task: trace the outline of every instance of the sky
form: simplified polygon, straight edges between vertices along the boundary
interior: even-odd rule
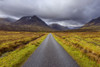
[[[81,26],[88,22],[92,19],[96,18],[100,16],[100,0],[0,0],[0,17],[9,17],[16,18],[16,19],[20,18],[24,16],[31,16],[36,15],[41,18],[48,24],[56,23],[60,24],[64,26],[72,27],[76,27]]]

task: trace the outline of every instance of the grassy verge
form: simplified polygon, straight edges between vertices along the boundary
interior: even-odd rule
[[[3,57],[1,58],[0,59],[0,67],[20,67],[24,61],[28,59],[28,58],[35,50],[46,37],[46,35],[42,36],[42,37],[35,40],[29,43],[23,47],[20,47],[16,50],[12,52],[11,52]]]
[[[54,35],[55,38],[58,43],[71,55],[76,61],[80,66],[81,67],[100,67],[100,65],[96,63],[96,62],[91,60],[83,53],[78,49],[69,43],[65,42],[65,40],[58,37]]]

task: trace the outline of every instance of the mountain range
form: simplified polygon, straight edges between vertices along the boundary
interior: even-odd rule
[[[15,20],[8,18],[0,18],[0,30],[13,31],[58,31],[65,30],[65,28],[64,27],[60,25],[55,25],[58,26],[54,28],[55,23],[53,26],[53,27],[50,25],[48,25],[42,20],[38,17],[36,16],[25,16],[21,18],[20,19],[15,21]],[[66,29],[67,31],[67,28]]]
[[[41,31],[64,31],[69,30],[70,31],[68,27],[57,24],[54,23],[54,24],[47,25],[45,22],[38,17],[36,16],[25,16],[23,17],[18,20],[17,20],[10,18],[0,18],[0,30],[13,31],[33,31],[31,32],[38,31],[36,32]],[[87,23],[83,26],[78,28],[79,29],[74,29],[77,31],[100,31],[100,17],[99,17],[95,19],[94,19]],[[72,31],[74,31],[73,29]]]

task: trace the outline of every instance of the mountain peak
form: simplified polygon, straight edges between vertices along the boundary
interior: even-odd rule
[[[28,25],[35,25],[39,26],[37,25],[42,26],[48,26],[45,22],[35,15],[33,16],[25,16],[20,19],[14,23],[21,25],[19,24]]]

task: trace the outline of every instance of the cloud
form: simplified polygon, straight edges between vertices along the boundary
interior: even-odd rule
[[[32,15],[36,15],[44,19],[46,19],[45,21],[48,23],[57,22],[58,22],[58,23],[63,21],[63,26],[64,24],[66,25],[70,25],[81,24],[81,25],[87,22],[93,18],[95,18],[99,16],[100,16],[100,0],[0,0],[0,17],[1,15],[4,16],[10,16],[19,18],[23,16]]]

